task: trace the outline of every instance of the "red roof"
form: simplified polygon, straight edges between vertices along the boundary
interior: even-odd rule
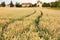
[[[32,3],[22,3],[22,5],[32,5]]]

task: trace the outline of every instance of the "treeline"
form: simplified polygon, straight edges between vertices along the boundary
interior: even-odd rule
[[[43,3],[42,6],[43,7],[60,7],[60,1],[54,1],[56,2],[47,3]]]
[[[8,4],[4,3],[6,2],[1,2],[0,7],[6,7],[7,6],[12,7],[16,6],[17,7],[21,7],[21,4],[20,4],[16,2],[15,6],[12,1]]]
[[[49,3],[42,3],[42,7],[60,7],[60,0],[57,1]],[[4,6],[15,7],[22,7],[22,4],[21,4],[17,2],[14,4],[13,4],[12,0],[7,6],[5,2],[1,2],[0,7],[6,7]],[[37,3],[33,4],[28,6],[29,7],[37,7]]]
[[[6,6],[5,2],[2,2],[0,5],[0,7],[5,7]]]
[[[1,2],[0,7],[7,7],[5,6],[14,7],[22,7],[22,4],[21,4],[17,2],[14,4],[13,4],[12,0],[9,4],[4,3],[6,2]],[[29,7],[36,7],[37,4],[36,3],[34,4],[27,6]]]

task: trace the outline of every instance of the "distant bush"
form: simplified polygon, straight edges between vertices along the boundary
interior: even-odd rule
[[[6,3],[5,5],[5,2],[2,2],[0,6],[3,7],[5,7]]]

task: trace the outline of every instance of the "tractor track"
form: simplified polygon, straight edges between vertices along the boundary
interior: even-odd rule
[[[35,24],[37,32],[40,31],[40,27],[39,24],[41,17],[42,19],[43,13],[44,12],[40,11],[41,13],[35,20]]]
[[[4,39],[4,35],[3,35],[8,26],[16,21],[24,21],[25,18],[30,17],[30,16],[35,14],[36,13],[36,9],[32,9],[34,10],[34,12],[28,15],[21,17],[23,18],[18,19],[14,19],[10,22],[5,24],[2,28],[2,36],[1,34],[2,40],[4,40],[3,37]],[[36,28],[37,31],[40,31],[40,26],[39,25],[40,19],[43,15],[43,13],[44,12],[40,11],[42,13],[38,15],[34,22],[34,24]],[[27,29],[22,30],[24,31],[25,30],[26,31],[31,29],[29,28]],[[31,26],[33,24],[31,23],[28,25]],[[22,31],[22,33],[23,33],[23,32]]]
[[[3,37],[4,39],[4,35],[3,34],[6,29],[9,25],[10,24],[15,22],[16,21],[22,21],[26,18],[36,13],[36,10],[34,9],[33,8],[34,12],[28,15],[21,17],[23,18],[17,19],[9,19],[12,20],[11,22],[7,23],[2,26],[2,33],[1,34],[2,40],[4,40]]]
[[[30,27],[32,24],[36,26],[35,27],[38,33],[39,30],[40,32],[40,28],[39,24],[41,17],[42,19],[43,14],[42,10],[41,12],[40,10],[41,14],[40,13],[36,19],[35,19],[34,23],[29,24],[29,28],[26,30],[24,30],[20,33],[22,34],[26,31],[28,30],[29,33]]]

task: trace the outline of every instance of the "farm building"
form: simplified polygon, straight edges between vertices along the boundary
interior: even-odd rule
[[[42,2],[39,0],[37,2],[37,7],[42,7]]]
[[[8,4],[4,7],[10,7],[10,5]]]
[[[22,3],[22,7],[27,7],[32,6],[32,3]]]
[[[30,2],[23,2],[25,3],[21,3],[22,7],[27,7],[31,6],[31,8],[33,4]],[[36,2],[37,6],[36,4],[37,7],[42,7],[42,2],[39,0],[37,0],[37,4]],[[8,5],[7,3],[6,7],[10,7],[9,3]],[[20,4],[20,3],[19,2],[19,4]]]

